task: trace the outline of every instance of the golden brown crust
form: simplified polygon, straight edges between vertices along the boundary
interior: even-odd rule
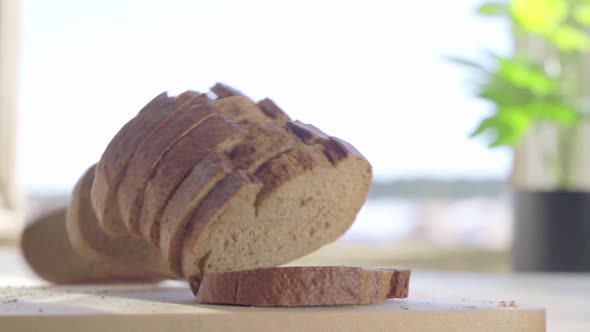
[[[198,303],[247,305],[254,306],[304,306],[365,304],[381,302],[389,298],[405,298],[408,294],[410,270],[406,269],[371,269],[356,267],[332,266],[322,266],[320,267],[287,267],[265,268],[241,271],[209,273],[204,276],[200,283],[193,281],[194,286],[199,285],[196,297]]]
[[[119,186],[117,196],[122,219],[130,232],[139,236],[138,222],[140,206],[143,200],[143,193],[147,182],[153,174],[154,169],[162,158],[175,144],[192,130],[214,115],[214,108],[206,95],[202,95],[186,103],[175,111],[168,117],[142,141],[129,161]]]
[[[72,194],[72,200],[68,208],[65,222],[68,236],[73,247],[79,254],[89,259],[120,265],[130,269],[134,268],[139,273],[144,272],[152,275],[171,276],[166,263],[159,251],[144,239],[125,236],[114,238],[109,237],[100,227],[90,203],[89,197],[94,175],[94,166],[91,166],[83,175],[76,184]]]

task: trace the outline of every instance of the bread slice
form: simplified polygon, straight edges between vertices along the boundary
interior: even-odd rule
[[[159,246],[160,224],[160,218],[164,208],[175,190],[195,165],[214,150],[228,150],[243,140],[245,133],[241,128],[219,116],[215,116],[208,119],[200,126],[196,128],[183,138],[165,154],[145,188],[143,202],[141,206],[141,216],[139,220],[140,231],[144,238],[149,239],[154,245]],[[181,205],[178,209],[184,209]]]
[[[96,167],[96,175],[91,194],[92,204],[103,229],[111,236],[123,235],[127,232],[120,218],[120,214],[117,204],[116,193],[118,186],[129,160],[143,139],[180,105],[196,97],[199,93],[188,91],[174,98],[168,97],[166,93],[162,93],[147,104],[135,117],[122,127],[108,145]]]
[[[196,298],[199,303],[259,306],[311,306],[368,304],[382,302],[389,298],[407,298],[409,289],[410,270],[389,268],[380,269],[338,266],[319,266],[314,267],[288,267],[264,268],[242,271],[207,273],[200,284]],[[191,289],[197,289],[196,284],[191,283]]]
[[[67,234],[72,245],[79,254],[85,257],[96,261],[114,263],[127,268],[134,268],[139,275],[142,271],[152,275],[159,275],[163,277],[171,277],[166,262],[158,249],[153,247],[144,239],[125,236],[114,238],[109,237],[101,228],[96,218],[90,202],[90,192],[95,172],[95,166],[91,166],[80,178],[74,188],[70,205],[67,210],[66,221]]]
[[[155,168],[163,156],[181,139],[201,124],[214,115],[214,111],[210,99],[205,95],[200,95],[173,112],[163,121],[142,141],[129,161],[118,189],[117,196],[122,220],[131,234],[139,235],[138,221],[140,216],[140,210],[145,187],[152,175]]]
[[[21,236],[21,249],[26,262],[38,276],[50,282],[61,284],[99,283],[144,282],[155,282],[161,280],[158,276],[146,273],[133,267],[105,262],[99,262],[85,258],[77,253],[69,242],[65,224],[66,212],[65,207],[43,215],[27,225]]]
[[[206,273],[212,272],[277,266],[307,254],[336,239],[349,228],[366,198],[371,180],[371,166],[360,153],[343,141],[306,128],[301,124],[309,135],[315,137],[316,143],[281,154],[264,165],[252,177],[247,173],[233,172],[215,187],[201,203],[192,217],[185,235],[180,263],[183,275],[197,279]]]
[[[190,217],[191,213],[213,188],[218,182],[233,171],[233,166],[225,153],[221,151],[213,151],[194,167],[189,174],[180,184],[168,201],[161,215],[159,226],[159,247],[163,256],[168,260],[168,267],[176,276],[183,276],[178,263],[182,246],[183,235]]]

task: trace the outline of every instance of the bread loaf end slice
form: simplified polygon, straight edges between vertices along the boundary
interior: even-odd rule
[[[191,283],[193,291],[198,288],[196,299],[198,303],[261,306],[311,306],[368,304],[382,302],[389,298],[404,298],[408,296],[409,289],[410,269],[390,268],[376,269],[356,267],[334,266],[317,266],[315,267],[287,267],[265,268],[241,271],[206,273],[199,285]]]

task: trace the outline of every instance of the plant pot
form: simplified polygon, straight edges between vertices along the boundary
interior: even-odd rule
[[[513,266],[516,271],[590,271],[590,192],[560,191],[519,191],[514,194],[515,219],[512,254]]]

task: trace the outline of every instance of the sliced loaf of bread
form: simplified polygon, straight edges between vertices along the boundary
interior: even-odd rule
[[[291,267],[263,268],[251,270],[226,272],[207,273],[200,283],[190,282],[192,288],[198,303],[258,306],[312,306],[368,304],[382,302],[389,298],[404,298],[408,296],[410,271],[406,269],[386,268],[368,268],[337,266],[319,266],[314,267]]]
[[[173,275],[198,279],[209,272],[276,266],[306,254],[336,239],[348,229],[366,198],[371,179],[371,166],[362,155],[346,142],[327,135],[311,126],[293,121],[270,99],[264,99],[256,104],[236,90],[219,84],[211,89],[220,97],[213,102],[205,95],[198,95],[174,110],[143,138],[130,156],[117,185],[117,203],[114,210],[119,210],[128,231],[133,235],[142,235],[159,246],[168,268]]]
[[[69,240],[76,251],[84,257],[101,263],[108,262],[135,269],[138,275],[142,271],[150,275],[159,275],[163,277],[171,277],[167,264],[159,250],[143,239],[129,236],[122,236],[114,238],[107,235],[100,226],[90,203],[90,189],[92,185],[95,173],[93,165],[82,176],[78,181],[73,190],[71,202],[68,208],[66,218],[66,227]]]

